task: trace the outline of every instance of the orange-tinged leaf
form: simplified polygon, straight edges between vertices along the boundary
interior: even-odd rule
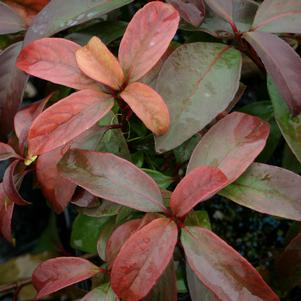
[[[184,177],[177,186],[171,196],[170,206],[174,214],[180,217],[186,214],[198,203],[207,199],[213,195],[221,189],[227,184],[228,180],[226,176],[217,168],[208,166],[202,166],[193,170]]]
[[[146,85],[141,83],[135,82],[126,87],[121,93],[120,95],[138,117],[142,120],[146,127],[150,129],[153,133],[159,136],[164,134],[168,129],[170,120],[169,116],[169,112],[167,106],[161,96],[154,90],[150,87]]]
[[[149,71],[158,61],[167,49],[178,28],[179,19],[179,15],[177,11],[173,6],[158,1],[154,1],[149,3],[137,12],[129,24],[121,42],[120,45],[118,58],[125,74],[126,78],[132,81],[136,81]]]
[[[99,38],[94,36],[90,40],[87,45],[81,48],[76,51],[76,57],[77,63],[80,69],[89,77],[116,90],[120,89],[124,81],[124,75],[120,65],[117,59],[110,51],[106,46]]]
[[[83,90],[78,92],[74,93],[53,105],[39,115],[33,122],[28,134],[29,152],[30,155],[38,155],[52,150],[67,143],[91,127],[108,112],[109,112],[112,107],[114,102],[111,96],[99,91],[89,90]]]
[[[12,242],[13,238],[12,237],[12,232],[11,227],[13,211],[14,207],[14,203],[9,200],[4,191],[3,187],[3,183],[0,183],[0,235],[1,235],[7,240],[11,242]]]
[[[63,288],[76,283],[90,278],[100,272],[100,269],[95,265],[89,261],[85,259],[77,257],[58,257],[46,261],[41,264],[37,267],[33,273],[32,278],[32,282],[34,286],[38,292],[36,299],[40,299],[46,296]]]
[[[16,64],[18,68],[29,74],[57,84],[65,85],[65,86],[80,90],[89,88],[93,89],[97,89],[97,83],[82,73],[77,64],[75,54],[76,52],[81,46],[66,39],[58,38],[44,38],[35,41],[23,48],[18,58]]]
[[[112,288],[119,297],[127,301],[137,301],[146,296],[151,289],[156,283],[168,265],[173,255],[174,248],[176,244],[178,231],[175,223],[167,218],[160,218],[151,222],[141,229],[132,234],[121,249],[113,264],[111,275],[111,280]]]

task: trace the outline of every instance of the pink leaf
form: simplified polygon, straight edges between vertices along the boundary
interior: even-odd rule
[[[0,234],[7,240],[11,242],[13,241],[11,226],[12,222],[12,218],[14,207],[14,203],[9,200],[4,191],[3,187],[3,183],[0,183]]]
[[[168,265],[172,257],[177,240],[177,225],[172,221],[165,218],[160,218],[151,222],[141,229],[135,232],[126,242],[121,249],[113,264],[111,275],[111,280],[112,288],[119,297],[128,301],[137,301],[146,296],[158,280]]]
[[[232,25],[234,24],[233,19],[233,0],[205,0],[205,1],[210,8],[218,15],[228,22],[228,23]]]
[[[158,61],[167,49],[178,28],[179,18],[178,12],[170,5],[158,1],[154,1],[147,4],[137,12],[129,24],[120,45],[118,58],[125,73],[126,78],[133,82],[139,79],[151,69]]]
[[[193,170],[184,177],[177,186],[171,196],[170,206],[172,210],[175,215],[180,217],[186,214],[198,203],[207,199],[213,195],[221,189],[226,185],[228,181],[226,177],[218,168],[206,166],[202,166]]]
[[[33,273],[32,277],[32,281],[34,286],[38,292],[36,299],[41,299],[46,296],[63,288],[84,280],[88,279],[92,277],[101,271],[97,266],[93,264],[89,261],[85,259],[77,257],[60,257],[51,259],[44,262],[37,267]]]
[[[281,301],[272,290],[264,281],[260,275],[252,265],[230,246],[211,231],[204,228],[196,227],[187,227],[182,230],[181,239],[188,263],[201,282],[215,294],[220,300],[227,301],[240,301],[245,300],[268,301]]]
[[[11,158],[21,158],[10,145],[0,142],[0,161],[7,160]]]
[[[108,112],[109,112],[114,103],[111,96],[99,91],[99,92],[91,90],[84,90],[74,93],[53,105],[40,114],[33,122],[28,134],[29,148],[29,155],[38,155],[52,150],[69,142],[91,127]]]

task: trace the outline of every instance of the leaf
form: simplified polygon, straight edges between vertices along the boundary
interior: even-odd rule
[[[0,53],[0,136],[4,137],[9,134],[13,127],[13,120],[16,113],[23,97],[24,83],[26,76],[25,74],[15,67],[17,57],[20,51],[22,46],[22,41],[17,43],[13,44]]]
[[[218,15],[228,22],[230,25],[234,24],[233,19],[233,1],[231,0],[205,0],[206,4]]]
[[[275,35],[269,33],[259,32],[249,32],[244,34],[244,38],[248,41],[255,50],[262,61],[268,73],[272,78],[280,90],[281,95],[287,103],[293,115],[297,115],[301,110],[301,79],[300,75],[301,65],[301,60],[297,53],[284,41]]]
[[[109,220],[108,216],[99,218],[91,217],[85,215],[79,214],[76,218],[72,225],[71,242],[72,247],[78,250],[88,253],[93,253],[97,252],[97,243],[99,235],[101,230]]]
[[[156,64],[167,49],[178,28],[179,18],[178,12],[170,5],[158,1],[154,1],[147,4],[135,14],[128,26],[120,44],[118,58],[127,79],[133,82],[139,79],[144,75]]]
[[[0,235],[1,235],[8,241],[12,242],[13,240],[11,226],[12,228],[12,218],[14,207],[14,202],[10,201],[6,195],[4,190],[3,187],[3,183],[0,183]]]
[[[141,169],[148,174],[148,175],[152,177],[159,186],[162,189],[166,189],[175,181],[174,177],[168,176],[156,170],[149,169],[143,168]]]
[[[169,125],[169,114],[168,109],[164,101],[160,95],[154,90],[150,87],[146,85],[141,83],[136,82],[129,85],[122,91],[120,95],[123,99],[130,107],[136,115],[140,118],[147,128],[151,130],[154,134],[159,135],[165,134],[168,129]]]
[[[112,97],[109,95],[99,91],[87,90],[81,90],[83,91],[76,92],[54,104],[43,112],[35,119],[30,128],[28,136],[29,149],[28,151],[30,155],[39,155],[52,150],[69,142],[91,127],[108,112],[109,112],[114,103]]]
[[[82,187],[91,193],[97,196],[122,205],[141,211],[150,212],[167,211],[163,204],[162,197],[158,186],[148,175],[144,173],[133,164],[110,153],[101,153],[83,150],[73,149],[66,153],[63,159],[59,164],[59,169],[62,175],[74,183]]]
[[[300,221],[301,219],[301,203],[300,199],[301,191],[301,176],[294,173],[283,168],[259,163],[253,163],[251,166],[237,181],[223,189],[219,194],[239,204],[263,213]]]
[[[187,169],[187,173],[195,168],[204,165],[216,167],[220,169],[225,174],[228,179],[229,183],[235,181],[249,166],[263,149],[269,134],[269,125],[257,117],[239,112],[233,112],[222,119],[218,122],[204,135],[199,143],[194,150],[189,162]]]
[[[116,0],[112,1],[102,0],[73,0],[72,2],[66,1],[62,4],[61,0],[53,0],[35,17],[34,21],[27,32],[25,38],[25,45],[32,41],[47,36],[51,36],[60,31],[62,31],[68,28],[98,17],[109,12],[132,2],[134,0]]]
[[[10,145],[0,142],[0,161],[9,160],[7,159],[14,158],[21,158]]]
[[[106,261],[109,265],[111,267],[115,259],[119,253],[121,248],[133,233],[139,228],[141,221],[141,219],[135,219],[126,222],[115,229],[109,239],[106,245]]]
[[[0,35],[4,34],[8,34],[18,32],[24,30],[25,30],[25,24],[22,18],[16,13],[8,6],[2,2],[0,2]]]
[[[97,84],[90,78],[85,75],[80,69],[76,61],[76,51],[80,49],[80,45],[65,39],[59,38],[45,38],[35,41],[23,48],[17,60],[17,67],[25,72],[29,74],[57,84],[65,85],[65,86],[80,90],[85,89],[97,89]]]
[[[268,81],[268,89],[271,99],[273,105],[274,113],[275,118],[278,125],[282,134],[290,148],[296,157],[301,164],[301,113],[294,118],[291,114],[289,108],[287,104],[281,96],[278,89],[269,76]]]
[[[214,119],[217,115],[225,110],[232,101],[239,86],[239,82],[241,67],[241,54],[236,50],[222,44],[214,43],[194,43],[183,45],[177,48],[168,58],[165,62],[158,77],[157,86],[157,90],[167,104],[170,115],[170,128],[166,134],[155,139],[157,152],[162,152],[170,150],[181,144],[202,129]]]
[[[50,0],[11,0],[15,3],[21,5],[26,8],[37,12],[41,10],[49,1]]]
[[[151,222],[141,229],[132,234],[121,249],[113,264],[111,275],[111,284],[114,291],[119,297],[128,301],[137,301],[146,296],[158,280],[168,265],[173,255],[174,248],[177,241],[177,227],[174,222],[166,218],[159,218]]]
[[[98,37],[94,36],[90,40],[85,46],[81,48],[76,51],[76,60],[79,67],[84,74],[91,78],[116,90],[119,90],[122,86],[124,82],[124,75],[120,65],[118,61],[115,57],[105,45]]]
[[[206,166],[202,166],[193,170],[186,175],[180,182],[175,189],[171,196],[170,206],[173,212],[176,216],[181,217],[187,214],[194,206],[203,201],[209,198],[225,186],[228,182],[227,178],[218,168]]]
[[[215,294],[218,299],[225,301],[253,300],[260,301],[278,301],[280,300],[264,281],[260,275],[252,265],[230,246],[211,231],[204,228],[196,227],[185,227],[182,231],[181,239],[188,263],[191,268],[201,282]]]
[[[188,226],[197,226],[206,228],[210,230],[211,230],[211,226],[209,217],[207,211],[203,210],[196,210],[198,211],[193,211],[189,213],[185,219],[185,225]]]
[[[37,267],[33,273],[32,278],[32,282],[38,293],[36,297],[37,300],[41,299],[46,296],[63,288],[84,280],[88,279],[100,272],[100,269],[89,261],[85,259],[77,257],[60,257],[56,258],[50,259],[42,263]]]
[[[47,153],[45,153],[38,157],[36,164],[36,174],[38,181],[41,186],[42,191],[44,195],[50,203],[56,213],[60,213],[64,211],[71,199],[77,186],[61,176],[57,168],[57,164],[67,150],[62,147],[60,147]]]
[[[167,2],[173,5],[179,12],[181,17],[187,22],[191,24],[196,27],[200,26],[204,18],[205,14],[205,5],[203,1],[204,0],[190,0],[186,1],[180,0],[168,0]]]
[[[286,33],[301,33],[301,2],[298,0],[288,0],[284,1],[280,0],[265,0],[260,6],[257,12],[253,23],[252,30],[257,31],[273,32]]]
[[[102,284],[102,285],[96,288],[95,288],[83,297],[80,301],[119,301],[119,299],[115,294],[111,288],[109,284]]]

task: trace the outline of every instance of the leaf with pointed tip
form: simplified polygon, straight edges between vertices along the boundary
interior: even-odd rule
[[[37,267],[33,273],[32,278],[32,282],[38,293],[36,297],[37,300],[41,299],[46,296],[61,289],[76,283],[90,278],[100,272],[100,268],[93,264],[89,261],[85,259],[77,257],[58,257],[46,261],[41,264]]]
[[[65,86],[80,90],[85,89],[97,89],[97,83],[83,73],[77,64],[76,59],[76,51],[81,48],[79,45],[66,39],[58,38],[44,38],[35,41],[23,48],[18,57],[16,65],[20,69],[29,74],[57,84],[65,85]]]
[[[250,167],[237,181],[223,189],[220,193],[223,196],[239,204],[260,212],[285,218],[301,221],[301,203],[300,199],[301,191],[301,176],[294,173],[283,168],[259,163],[253,163]]]
[[[267,71],[273,79],[276,85],[277,85],[282,96],[290,108],[291,112],[295,115],[301,112],[301,78],[300,74],[301,66],[301,60],[298,54],[287,43],[277,36],[269,33],[261,32],[249,32],[244,34],[244,38],[248,41],[255,50],[262,61]]]
[[[280,33],[301,33],[301,2],[298,0],[285,0],[287,1],[279,0],[265,0],[260,6],[257,12],[253,23],[252,30],[256,31],[260,31]]]
[[[178,28],[179,18],[178,12],[170,5],[158,1],[154,1],[147,4],[135,14],[128,26],[122,40],[121,40],[118,57],[126,77],[128,79],[132,82],[139,79],[144,75],[156,64],[167,49]]]
[[[36,164],[36,173],[38,181],[41,186],[42,191],[44,195],[51,205],[56,213],[61,213],[66,208],[72,197],[75,191],[76,185],[61,176],[57,168],[57,164],[67,150],[65,147],[60,147],[56,149],[42,155],[38,157]]]
[[[153,133],[157,135],[161,135],[165,133],[168,129],[169,125],[169,114],[168,109],[164,101],[160,95],[154,90],[150,87],[142,83],[135,82],[129,85],[122,91],[120,95],[123,99],[130,107],[137,116],[142,120],[146,127],[150,129]]]
[[[109,153],[103,153],[91,151],[73,149],[66,153],[63,159],[59,164],[59,169],[62,175],[74,183],[82,187],[91,193],[97,196],[122,205],[141,211],[150,212],[166,211],[158,185],[154,181],[154,180],[134,165],[128,161]]]
[[[186,227],[182,229],[181,240],[185,253],[187,261],[189,265],[202,283],[214,293],[218,299],[225,301],[255,300],[262,301],[281,301],[278,297],[264,281],[260,275],[252,265],[230,246],[211,231],[204,228],[196,227]]]
[[[130,236],[121,249],[114,262],[111,273],[111,281],[112,287],[116,294],[121,298],[130,301],[137,301],[146,296],[154,286],[168,265],[172,258],[174,249],[177,241],[177,227],[175,223],[169,219],[165,218],[160,218],[154,220]]]
[[[249,166],[263,149],[269,134],[269,125],[257,117],[239,112],[233,112],[222,119],[213,126],[201,139],[201,140],[194,150],[190,159],[187,169],[188,172],[199,166],[205,165],[217,167],[225,174],[228,179],[229,183],[235,181]]]
[[[7,159],[14,158],[20,158],[20,157],[10,145],[0,142],[0,161],[9,160]]]
[[[228,23],[233,24],[233,1],[231,0],[205,0],[206,4],[218,15],[228,22]]]
[[[52,105],[39,115],[34,121],[31,126],[28,134],[29,154],[32,155],[39,155],[50,151],[69,142],[91,127],[100,119],[109,112],[112,107],[114,102],[111,96],[100,91],[88,90],[81,90],[83,91],[76,92]]]
[[[120,65],[117,59],[110,51],[106,46],[98,37],[94,36],[90,40],[87,44],[76,51],[76,60],[79,67],[84,74],[91,78],[116,90],[118,90],[122,87],[124,80],[124,75]]]
[[[8,6],[2,2],[0,2],[0,35],[4,34],[8,34],[18,32],[24,30],[25,30],[25,24],[23,19]]]
[[[291,114],[288,106],[284,99],[281,96],[279,92],[279,88],[275,85],[271,77],[268,77],[268,89],[269,93],[273,106],[274,116],[284,138],[292,151],[301,164],[301,113],[294,117]]]
[[[119,301],[119,298],[117,297],[109,284],[104,284],[100,286],[96,288],[95,288],[83,297],[80,301]]]
[[[22,46],[22,42],[17,43],[13,44],[6,49],[0,53],[0,136],[6,137],[9,134],[13,127],[13,120],[16,113],[23,97],[24,83],[26,76],[23,72],[16,68],[16,59],[20,51]]]
[[[233,99],[239,86],[240,73],[241,69],[241,54],[236,50],[226,45],[215,43],[194,43],[183,45],[177,48],[168,58],[165,62],[162,68],[157,81],[157,90],[167,104],[170,115],[170,128],[166,134],[155,139],[156,143],[156,151],[161,152],[170,150],[181,144],[207,125],[220,113],[226,109]]]
[[[180,182],[175,189],[171,196],[170,206],[173,212],[176,216],[181,217],[185,215],[196,205],[200,202],[205,200],[209,198],[224,187],[228,182],[227,177],[219,169],[215,167],[206,166],[202,166],[192,170],[186,175]]]
[[[11,230],[12,222],[12,218],[14,207],[14,202],[10,201],[4,192],[3,183],[0,183],[0,235],[1,235],[7,240],[11,242],[13,241],[12,234],[12,228]]]

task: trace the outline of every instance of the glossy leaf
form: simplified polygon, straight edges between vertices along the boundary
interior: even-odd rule
[[[29,155],[38,155],[52,150],[69,142],[91,127],[106,114],[110,111],[114,103],[112,97],[109,95],[99,91],[99,92],[91,90],[83,90],[72,94],[56,103],[43,112],[35,119],[30,128],[28,136],[29,150]]]
[[[169,114],[167,106],[161,96],[154,90],[150,87],[144,84],[136,82],[129,85],[122,91],[120,95],[135,113],[150,130],[157,135],[161,135],[165,133],[168,129],[169,125]]]
[[[0,136],[4,137],[9,134],[13,127],[13,120],[16,113],[23,97],[24,83],[26,75],[17,68],[16,67],[16,59],[20,51],[22,46],[22,41],[17,43],[13,44],[6,49],[0,53]]]
[[[188,263],[201,282],[215,294],[218,299],[225,301],[256,300],[261,301],[278,301],[280,300],[264,281],[254,267],[236,251],[211,231],[204,228],[196,227],[187,227],[182,230],[181,239]]]
[[[60,147],[52,151],[44,154],[38,157],[36,164],[36,173],[38,181],[41,187],[42,191],[44,195],[50,203],[56,213],[61,213],[66,208],[72,197],[77,186],[61,176],[57,168],[57,164],[67,150],[62,147]]]
[[[212,43],[194,43],[183,45],[177,48],[167,59],[162,68],[157,81],[157,90],[167,104],[170,115],[170,127],[168,131],[165,135],[156,138],[156,151],[163,152],[172,149],[181,144],[202,129],[214,119],[217,115],[225,110],[232,101],[239,86],[239,82],[241,66],[241,56],[238,51],[222,44]]]
[[[11,158],[20,158],[20,157],[10,145],[0,142],[0,161],[7,160]]]
[[[220,192],[221,195],[239,204],[260,212],[286,218],[301,221],[301,203],[300,199],[301,191],[301,176],[294,173],[283,168],[259,163],[253,163],[249,169],[235,182],[224,189]]]
[[[83,297],[80,301],[119,301],[119,299],[115,294],[111,288],[109,284],[104,284],[100,286],[96,288],[95,288]]]
[[[285,0],[287,1],[279,0],[265,0],[260,6],[256,14],[252,28],[253,30],[258,31],[286,33],[301,33],[301,2],[298,0]]]
[[[91,38],[87,45],[81,48],[76,51],[76,60],[79,67],[84,74],[93,79],[103,84],[107,85],[116,90],[118,90],[122,87],[124,80],[124,75],[120,65],[118,61],[115,57],[105,45],[97,36]]]
[[[126,78],[133,82],[139,79],[151,69],[156,64],[167,49],[178,28],[179,18],[179,14],[171,5],[156,1],[152,1],[146,5],[135,14],[128,26],[121,42],[120,45],[118,57],[121,65],[125,73]]]
[[[269,125],[257,117],[239,112],[233,112],[222,119],[213,126],[201,139],[201,140],[194,150],[189,162],[187,169],[188,172],[199,166],[205,165],[217,167],[225,174],[228,179],[229,183],[235,181],[249,166],[263,149],[269,134]]]
[[[33,42],[23,48],[17,60],[17,67],[25,72],[29,74],[57,84],[65,85],[65,86],[80,90],[85,89],[97,89],[97,84],[90,78],[85,75],[79,68],[77,64],[75,55],[76,51],[80,49],[79,45],[66,39],[58,38],[44,38]]]
[[[298,114],[295,118],[291,114],[289,108],[287,104],[281,96],[279,90],[273,82],[271,78],[268,78],[268,89],[271,99],[273,105],[274,115],[282,134],[290,148],[301,164],[301,114]]]
[[[77,257],[60,257],[51,259],[44,262],[37,267],[33,273],[32,278],[32,282],[38,293],[36,297],[37,300],[41,299],[46,296],[63,288],[76,283],[90,278],[100,272],[100,269],[89,261],[85,259]]]
[[[231,0],[205,0],[206,4],[218,15],[228,22],[228,23],[233,24],[233,1]]]
[[[172,221],[165,218],[160,218],[151,222],[141,229],[135,232],[126,242],[121,249],[113,264],[111,275],[111,283],[113,289],[119,297],[128,301],[137,301],[146,296],[165,270],[169,263],[173,255],[174,248],[177,241],[177,225]]]
[[[14,207],[14,203],[8,199],[3,188],[3,183],[0,183],[0,235],[1,235],[7,240],[11,242],[13,241],[12,232],[11,225],[12,227],[12,218]]]
[[[194,169],[185,176],[180,182],[175,189],[171,196],[170,206],[172,210],[175,215],[181,217],[185,215],[196,205],[200,202],[206,200],[212,196],[226,185],[228,181],[227,177],[217,168],[213,167],[206,166],[202,166]]]
[[[287,103],[292,113],[295,115],[301,112],[301,79],[300,74],[301,64],[301,60],[297,53],[284,41],[275,35],[269,33],[259,32],[249,32],[244,34],[244,38],[248,41],[255,50],[262,61],[265,67],[275,83],[277,85],[282,96]]]
[[[21,31],[25,29],[25,24],[23,19],[8,6],[2,2],[0,2],[0,35],[3,34],[8,34],[17,32]]]
[[[167,211],[163,204],[162,197],[158,186],[148,175],[144,173],[133,164],[112,154],[81,150],[74,149],[67,152],[63,159],[59,164],[60,172],[68,179],[74,183],[82,187],[91,193],[97,196],[122,205],[138,210],[148,212]]]

